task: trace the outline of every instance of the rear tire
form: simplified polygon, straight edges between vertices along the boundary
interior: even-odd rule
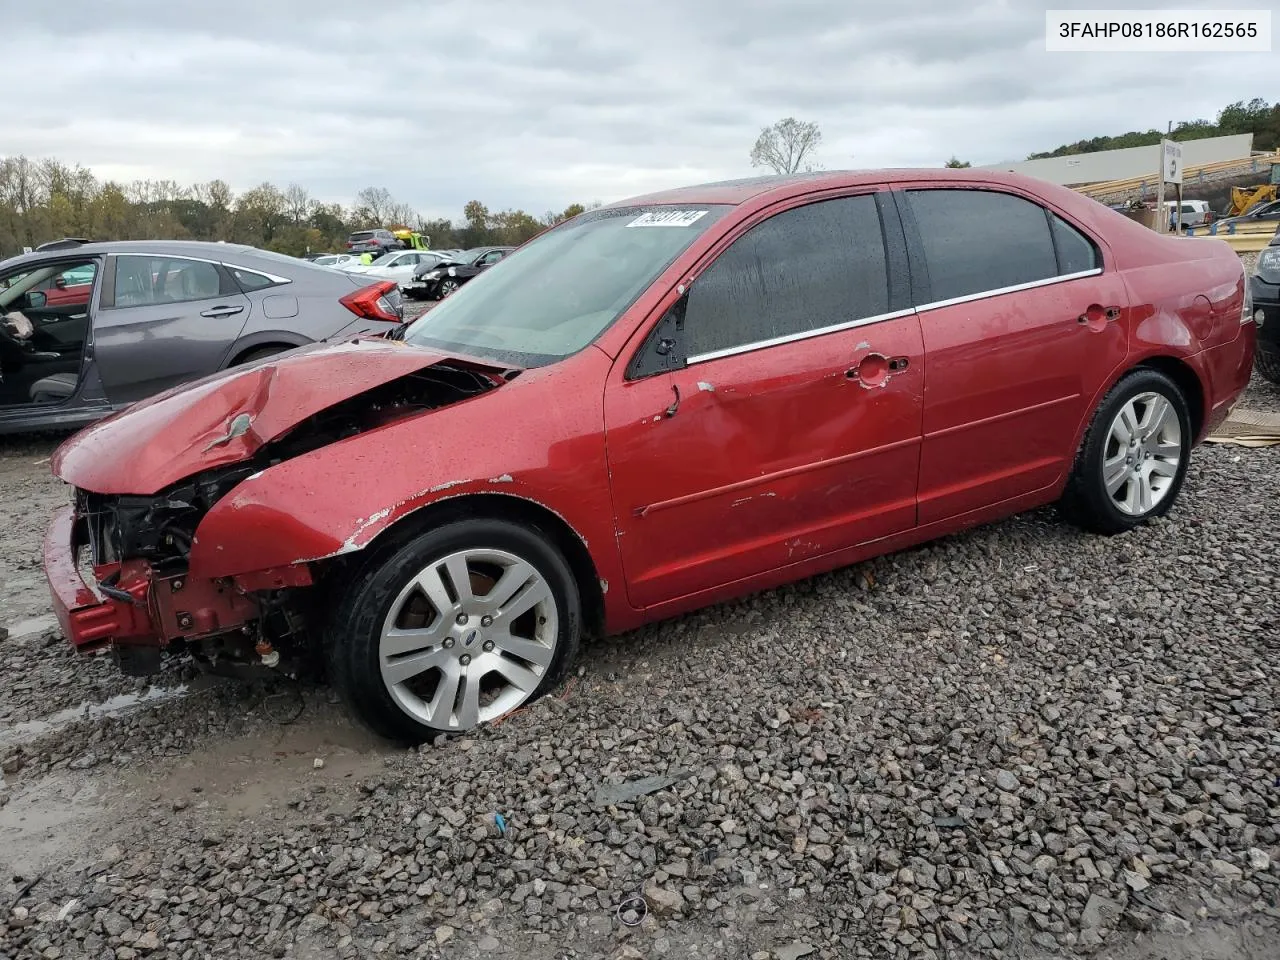
[[[494,720],[537,699],[557,684],[576,655],[581,633],[581,605],[578,587],[564,558],[539,531],[500,520],[478,519],[449,522],[397,548],[373,555],[354,574],[329,619],[324,642],[331,679],[351,709],[374,733],[399,742],[417,743],[443,733],[459,733]]]
[[[1261,340],[1256,343],[1255,356],[1255,369],[1264,379],[1273,384],[1280,384],[1280,351],[1270,344]]]
[[[1125,532],[1169,511],[1176,500],[1186,474],[1193,436],[1188,405],[1179,387],[1166,375],[1155,370],[1141,368],[1124,375],[1098,406],[1079,450],[1059,508],[1069,520],[1088,531],[1109,535]]]

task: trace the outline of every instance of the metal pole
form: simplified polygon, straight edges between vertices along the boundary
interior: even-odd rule
[[[1156,208],[1157,212],[1155,229],[1160,233],[1166,233],[1168,219],[1164,208],[1165,186],[1163,163],[1163,147],[1161,144],[1160,151]]]

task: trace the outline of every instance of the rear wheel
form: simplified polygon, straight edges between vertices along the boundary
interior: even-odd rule
[[[453,522],[426,533],[389,556],[371,558],[333,612],[326,641],[332,679],[350,706],[375,732],[398,741],[419,742],[437,734],[462,732],[496,719],[536,699],[556,684],[577,652],[581,618],[579,593],[568,566],[560,553],[535,531],[495,519]]]
[[[251,363],[277,354],[293,348],[289,345],[269,345],[252,349],[239,357],[232,365],[236,366]]]
[[[1259,340],[1256,345],[1255,356],[1255,368],[1262,377],[1273,384],[1280,384],[1280,352],[1270,343]]]
[[[1060,506],[1076,524],[1095,532],[1113,534],[1127,531],[1169,511],[1179,494],[1185,476],[1193,437],[1188,405],[1180,389],[1169,377],[1155,370],[1139,369],[1124,376],[1102,401],[1085,436]]]

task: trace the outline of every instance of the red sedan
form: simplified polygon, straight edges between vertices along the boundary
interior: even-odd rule
[[[56,515],[47,538],[45,566],[65,635],[83,651],[115,645],[128,670],[154,670],[163,650],[188,653],[214,670],[292,670],[318,652],[356,712],[382,734],[410,741],[491,721],[546,691],[564,674],[584,633],[614,632],[868,558],[1055,501],[1072,520],[1101,534],[1127,531],[1174,506],[1194,446],[1224,418],[1249,381],[1256,336],[1241,261],[1221,240],[1163,237],[1071,190],[1012,175],[982,171],[894,171],[763,178],[672,190],[584,213],[529,242],[405,330],[403,337],[303,348],[157,396],[81,432],[56,452],[52,471],[76,489],[75,505]]]

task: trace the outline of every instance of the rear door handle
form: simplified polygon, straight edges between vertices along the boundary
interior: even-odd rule
[[[234,305],[224,305],[222,306],[216,306],[201,312],[201,317],[212,318],[221,318],[231,316],[239,313],[243,311],[243,306]]]
[[[890,374],[905,370],[909,365],[909,360],[906,356],[889,357],[876,353],[870,353],[861,358],[858,363],[848,369],[845,375],[847,379],[859,382],[864,386],[879,386],[886,382]]]
[[[1098,304],[1091,304],[1076,320],[1083,325],[1091,322],[1114,321],[1120,319],[1121,309],[1117,306],[1109,306],[1105,308]]]

